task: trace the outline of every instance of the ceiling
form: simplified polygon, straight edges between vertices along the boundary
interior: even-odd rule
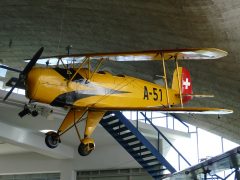
[[[196,94],[214,94],[215,98],[207,99],[195,99],[188,105],[195,106],[204,106],[234,109],[234,114],[221,116],[205,116],[197,115],[193,116],[181,115],[182,119],[189,123],[210,131],[240,144],[240,78],[239,74],[240,66],[240,25],[239,21],[240,13],[240,0],[227,1],[223,0],[204,0],[186,1],[164,0],[160,1],[154,0],[129,0],[115,1],[109,0],[101,1],[95,0],[89,1],[67,0],[33,0],[0,0],[0,63],[21,69],[25,66],[23,59],[30,58],[41,46],[45,48],[43,56],[66,54],[66,46],[72,45],[71,53],[109,52],[120,51],[136,51],[156,49],[167,49],[195,47],[215,47],[228,51],[229,55],[219,60],[209,61],[182,62],[181,65],[186,66],[190,70],[193,82],[193,89]],[[132,63],[110,62],[105,64],[102,68],[110,70],[115,73],[124,73],[152,81],[156,79],[156,75],[162,74],[162,68],[160,62],[136,62]],[[173,72],[173,64],[167,63],[169,75]]]

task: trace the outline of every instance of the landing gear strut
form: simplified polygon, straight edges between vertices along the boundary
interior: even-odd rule
[[[95,148],[95,144],[93,139],[91,138],[90,137],[105,113],[105,111],[90,111],[86,108],[87,109],[77,109],[71,108],[60,126],[58,130],[58,132],[50,132],[46,134],[46,138],[45,139],[46,145],[50,148],[56,148],[60,142],[60,136],[61,136],[72,128],[75,127],[76,132],[78,136],[80,143],[79,147],[78,148],[78,153],[82,156],[86,156],[90,154]],[[86,113],[87,113],[87,117],[86,122],[84,133],[84,138],[81,138],[81,136],[78,128],[77,125],[83,118]]]
[[[47,133],[45,138],[45,142],[48,147],[52,149],[57,147],[60,142],[60,137],[58,133],[52,131]]]
[[[78,151],[81,156],[86,156],[88,155],[94,150],[95,146],[94,140],[90,138],[86,138],[82,140],[78,148]]]

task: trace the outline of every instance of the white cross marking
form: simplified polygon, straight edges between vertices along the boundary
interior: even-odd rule
[[[187,77],[185,82],[183,79],[183,86],[185,86],[185,89],[189,89],[188,88],[191,84],[188,80],[188,79]]]

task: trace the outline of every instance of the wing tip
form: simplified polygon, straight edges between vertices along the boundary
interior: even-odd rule
[[[221,110],[222,114],[230,114],[234,113],[234,111],[229,109],[221,109],[220,112]]]

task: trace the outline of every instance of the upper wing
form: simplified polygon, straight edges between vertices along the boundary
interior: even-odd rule
[[[213,108],[195,107],[170,107],[172,108],[164,107],[134,107],[136,108],[130,107],[123,108],[119,107],[89,107],[89,109],[94,110],[100,110],[115,111],[157,111],[165,113],[172,113],[191,114],[218,114],[216,115],[228,114],[233,113],[233,110],[217,108]]]
[[[64,63],[68,64],[74,61],[78,63],[82,62],[85,58],[94,59],[98,60],[103,58],[106,59],[113,61],[140,61],[161,60],[185,60],[189,59],[194,60],[215,59],[217,59],[226,56],[228,53],[225,51],[219,49],[213,48],[196,48],[192,49],[185,49],[163,50],[154,50],[150,51],[132,52],[123,52],[107,53],[103,53],[81,54],[69,55],[55,56],[42,58],[38,60],[38,63],[46,64],[47,60],[50,65],[54,65],[57,64],[58,59],[62,59]]]

